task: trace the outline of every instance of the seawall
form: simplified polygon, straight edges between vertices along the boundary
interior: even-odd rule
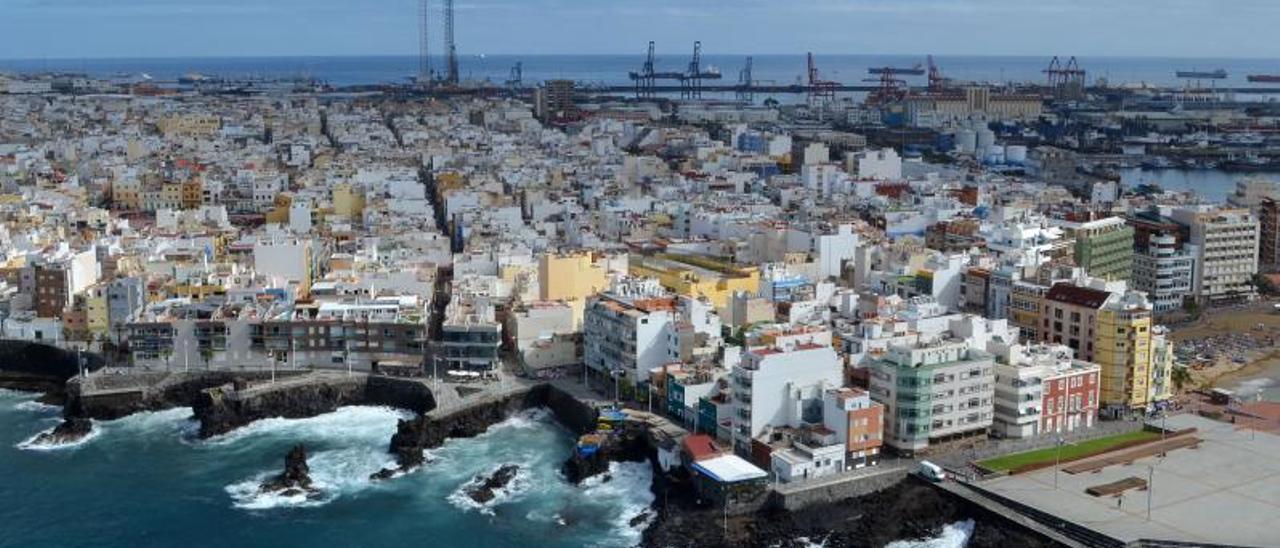
[[[77,353],[49,345],[28,341],[0,339],[0,388],[5,388],[31,392],[41,392],[46,395],[40,400],[47,403],[62,404],[65,397],[65,382],[78,374]],[[90,352],[81,352],[80,357],[85,367],[95,371],[106,365],[106,361],[100,356]]]
[[[200,424],[200,436],[205,438],[226,433],[261,419],[276,417],[289,418],[305,418],[335,411],[340,407],[358,405],[377,405],[393,407],[419,413],[426,413],[435,407],[435,400],[426,384],[420,380],[334,373],[312,373],[308,375],[272,383],[249,384],[242,382],[229,383],[204,389],[197,394],[192,405],[195,417]]]
[[[584,433],[593,428],[597,417],[597,410],[549,384],[538,384],[518,388],[500,395],[480,396],[475,401],[467,402],[447,410],[437,409],[410,419],[401,420],[390,442],[389,451],[396,457],[400,471],[409,471],[423,464],[423,451],[440,446],[449,438],[473,437],[482,433],[491,426],[505,420],[513,414],[523,410],[539,407],[549,408],[561,423],[575,433]]]

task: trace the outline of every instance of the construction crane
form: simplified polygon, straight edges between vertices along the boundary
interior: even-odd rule
[[[447,58],[446,77],[445,79],[448,84],[457,85],[460,81],[454,29],[454,0],[444,0],[444,16],[445,20],[444,35],[444,44]]]
[[[418,20],[419,26],[419,60],[418,83],[421,85],[428,85],[432,79],[429,51],[429,0],[419,0],[419,16]]]
[[[505,84],[509,89],[516,90],[523,86],[523,77],[522,62],[518,61],[510,70],[510,74]]]
[[[744,68],[740,70],[739,75],[738,88],[736,92],[736,97],[740,100],[749,101],[753,100],[753,89],[754,84],[753,73],[753,57],[749,56],[746,59]]]
[[[836,90],[839,85],[838,82],[822,80],[819,70],[816,65],[813,54],[810,51],[807,55],[807,74],[809,89],[809,104],[814,105],[827,102],[834,99]]]

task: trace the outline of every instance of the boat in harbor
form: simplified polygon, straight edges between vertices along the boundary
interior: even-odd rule
[[[1224,69],[1220,68],[1212,71],[1201,71],[1197,70],[1183,71],[1176,71],[1176,77],[1181,78],[1210,79],[1224,79],[1228,77],[1228,73]]]
[[[1247,76],[1247,81],[1254,83],[1280,83],[1280,74],[1251,74]]]

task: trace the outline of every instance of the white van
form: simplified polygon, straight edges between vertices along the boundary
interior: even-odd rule
[[[939,466],[928,461],[921,461],[917,468],[916,473],[922,477],[932,482],[939,483],[945,480],[946,475],[943,469]]]

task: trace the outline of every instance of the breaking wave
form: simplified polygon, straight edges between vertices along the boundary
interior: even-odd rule
[[[972,536],[976,523],[971,519],[946,525],[939,536],[931,539],[904,541],[896,541],[889,544],[885,548],[965,548]]]

